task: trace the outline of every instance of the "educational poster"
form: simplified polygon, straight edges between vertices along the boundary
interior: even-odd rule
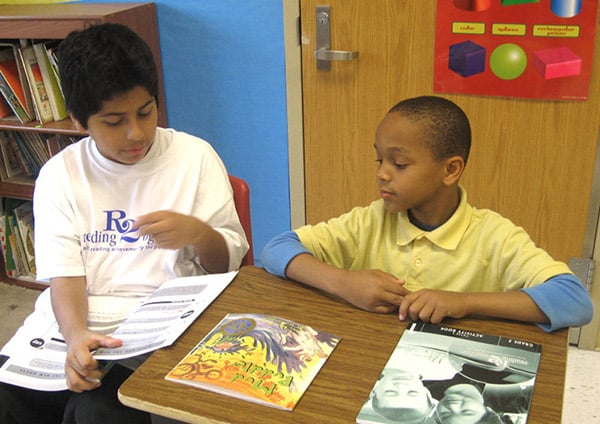
[[[454,93],[527,98],[571,100],[584,100],[588,98],[592,69],[598,0],[437,0],[437,7],[434,76],[434,91],[440,93]]]

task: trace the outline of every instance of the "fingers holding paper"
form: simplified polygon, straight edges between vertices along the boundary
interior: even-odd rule
[[[114,338],[89,331],[86,331],[81,334],[68,345],[67,356],[65,364],[65,375],[68,388],[72,391],[80,393],[84,391],[95,389],[101,385],[101,380],[107,372],[106,368],[97,360],[93,357],[92,352],[101,347],[112,348],[122,346],[122,341]]]

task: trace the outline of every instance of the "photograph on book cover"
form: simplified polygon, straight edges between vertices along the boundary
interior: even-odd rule
[[[392,423],[399,422],[412,424],[421,423],[427,424],[470,423],[522,424],[526,423],[541,351],[540,346],[529,342],[421,323],[412,323],[400,339],[357,417],[357,423]]]

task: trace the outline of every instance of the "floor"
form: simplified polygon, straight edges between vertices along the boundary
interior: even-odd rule
[[[570,346],[568,354],[568,361],[566,377],[562,424],[591,424],[600,423],[600,352],[596,351],[582,350]]]

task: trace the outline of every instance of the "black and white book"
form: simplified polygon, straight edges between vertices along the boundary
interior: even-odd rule
[[[516,338],[486,334],[451,327],[420,322],[410,323],[401,337],[357,417],[356,422],[362,424],[382,423],[435,424],[462,422],[472,422],[526,424],[541,354],[541,345]]]

